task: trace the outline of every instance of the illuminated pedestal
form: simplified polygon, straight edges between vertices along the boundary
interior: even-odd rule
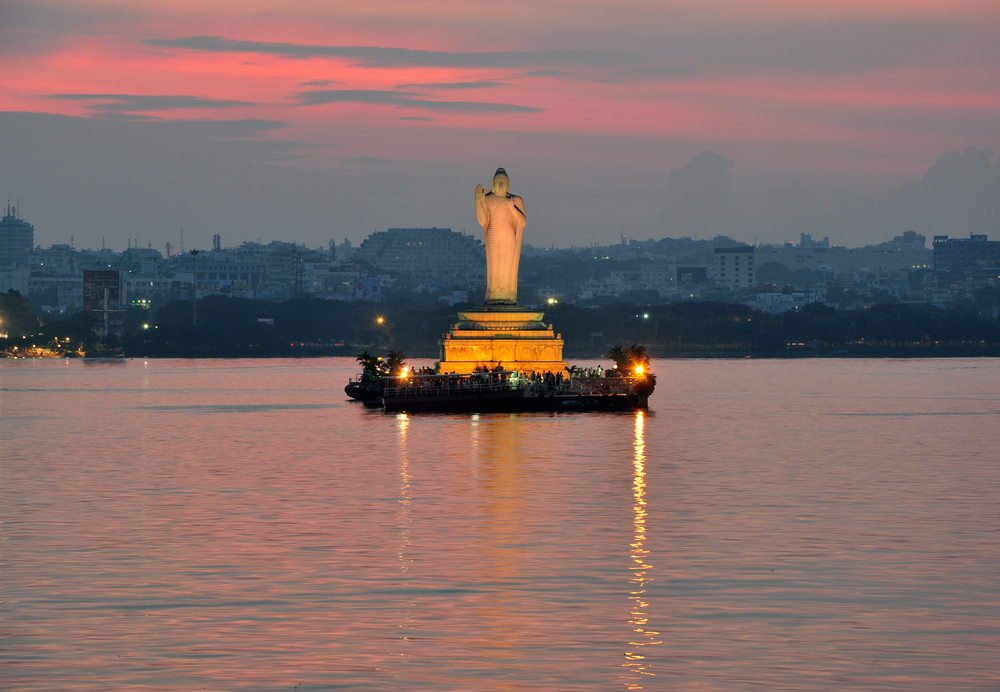
[[[543,313],[516,306],[487,306],[478,311],[459,312],[459,321],[440,342],[440,373],[469,373],[480,367],[495,368],[498,364],[505,369],[526,372],[565,372],[568,364],[562,360],[563,339],[542,322]]]

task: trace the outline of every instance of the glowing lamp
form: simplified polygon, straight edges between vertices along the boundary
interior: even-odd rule
[[[636,365],[635,371],[637,375],[642,375],[644,371],[644,367],[642,365],[638,365],[637,367]]]

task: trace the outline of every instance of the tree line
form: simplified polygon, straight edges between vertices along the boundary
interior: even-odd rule
[[[924,305],[884,304],[861,310],[841,311],[817,304],[781,314],[765,314],[743,305],[707,302],[682,302],[642,307],[626,302],[592,308],[561,303],[545,307],[545,318],[563,338],[566,358],[604,358],[613,344],[639,344],[651,357],[692,356],[750,356],[769,357],[803,354],[838,355],[1000,355],[1000,321],[966,309],[942,309]],[[429,297],[403,294],[381,303],[328,301],[302,297],[281,303],[238,298],[208,297],[198,301],[196,325],[190,301],[172,301],[155,313],[139,309],[128,310],[122,339],[109,337],[101,347],[123,349],[128,355],[158,357],[282,357],[321,354],[354,356],[360,349],[397,350],[417,358],[438,358],[438,341],[457,321],[457,311],[479,307],[470,305],[450,307]],[[65,318],[33,318],[28,301],[15,292],[0,293],[0,330],[8,333],[6,344],[0,339],[0,349],[34,340],[45,342],[57,339],[66,347],[85,351],[96,346],[93,316],[82,312]]]

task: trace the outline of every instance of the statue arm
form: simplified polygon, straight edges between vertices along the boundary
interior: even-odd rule
[[[483,187],[478,184],[476,188],[475,199],[477,220],[484,229],[488,226],[489,220],[489,210],[485,200],[485,195]]]

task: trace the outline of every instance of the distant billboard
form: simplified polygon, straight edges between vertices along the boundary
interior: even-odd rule
[[[112,334],[120,337],[123,333],[125,312],[124,308],[121,304],[123,296],[121,289],[121,276],[118,270],[103,270],[95,271],[85,270],[83,284],[83,306],[86,311],[100,313],[101,318],[94,331],[100,336],[105,337]]]
[[[83,309],[90,311],[117,311],[121,302],[120,272],[116,270],[111,271],[103,270],[96,271],[84,270],[83,299]]]
[[[58,306],[64,308],[74,308],[78,309],[83,307],[83,301],[84,289],[82,285],[70,286],[62,285],[58,287]]]
[[[380,279],[358,279],[355,284],[355,300],[371,300],[377,302],[381,302],[381,283]]]
[[[197,282],[197,297],[201,298],[211,295],[221,295],[229,297],[248,298],[253,298],[253,292],[248,281],[242,280],[219,280],[217,281],[201,281]]]
[[[284,283],[268,282],[263,284],[258,285],[256,296],[259,299],[280,301],[287,300],[289,296],[288,285]]]

